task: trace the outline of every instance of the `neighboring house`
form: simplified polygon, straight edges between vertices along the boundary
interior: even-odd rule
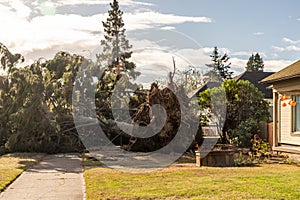
[[[233,79],[237,81],[242,80],[247,80],[257,87],[264,95],[264,99],[269,103],[270,107],[269,111],[271,116],[271,121],[273,118],[273,96],[272,89],[269,88],[271,84],[265,83],[260,82],[265,78],[275,73],[273,72],[250,72],[246,71],[240,75],[233,78]]]
[[[265,78],[273,74],[275,72],[245,72],[240,75],[233,78],[233,79],[237,81],[242,80],[247,80],[253,84],[263,93],[266,100],[272,101],[273,96],[272,91],[272,90],[268,88],[270,85],[271,84],[261,83],[260,81]],[[219,82],[208,82],[199,88],[191,92],[188,96],[192,97],[193,96],[199,97],[199,93],[200,93],[204,91],[209,88],[219,87],[222,84]]]
[[[286,152],[293,153],[300,153],[300,60],[272,75],[262,80],[262,83],[272,84],[273,94],[274,113],[273,120],[273,150]]]
[[[219,82],[207,82],[207,83],[203,85],[195,90],[194,90],[187,94],[189,95],[187,95],[190,99],[193,98],[198,98],[201,92],[206,91],[204,90],[210,89],[216,87],[220,87],[221,85],[221,83]]]
[[[275,73],[273,72],[248,72],[246,71],[240,75],[233,78],[233,79],[237,81],[242,80],[247,80],[256,86],[264,95],[265,99],[273,99],[273,97],[272,90],[267,88],[271,85],[266,83],[261,83],[261,79],[262,80],[267,77]]]

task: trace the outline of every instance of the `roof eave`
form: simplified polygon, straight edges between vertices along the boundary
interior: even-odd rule
[[[288,76],[277,78],[272,79],[268,80],[263,80],[259,82],[263,83],[273,83],[286,80],[294,78],[299,78],[300,76],[300,74],[296,74],[294,75]]]

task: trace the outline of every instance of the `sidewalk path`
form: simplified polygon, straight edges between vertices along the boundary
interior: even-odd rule
[[[83,169],[81,165],[81,159],[78,154],[60,154],[56,155],[49,155],[44,158],[40,163],[36,165],[32,168],[22,173],[20,177],[15,180],[5,191],[0,194],[0,199],[11,200],[77,200],[81,200],[85,199],[85,191],[83,173]]]

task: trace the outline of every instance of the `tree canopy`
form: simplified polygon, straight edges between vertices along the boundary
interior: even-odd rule
[[[263,71],[264,69],[264,65],[263,60],[259,54],[260,53],[256,53],[255,55],[252,54],[249,58],[248,63],[247,61],[246,71],[250,72],[254,72]]]
[[[99,64],[101,64],[109,70],[117,74],[122,73],[122,72],[128,74],[131,78],[135,79],[139,74],[139,73],[135,71],[136,65],[132,62],[128,61],[132,54],[131,48],[133,46],[129,44],[129,40],[126,38],[126,34],[125,24],[123,20],[123,11],[120,10],[118,0],[114,0],[110,5],[111,9],[108,12],[109,16],[108,16],[107,20],[102,22],[104,29],[104,38],[101,42],[101,46],[103,47],[103,51],[97,55],[97,60]]]
[[[226,54],[222,55],[221,56],[217,47],[214,47],[213,53],[210,55],[212,63],[212,64],[205,65],[212,69],[211,70],[207,72],[206,76],[208,76],[210,80],[208,81],[221,81],[227,79],[231,79],[232,77],[233,72],[229,71],[231,63],[228,63],[229,59],[230,59],[228,55]]]
[[[259,132],[258,127],[250,132],[240,132],[241,128],[242,127],[238,127],[243,123],[252,122],[249,124],[253,124],[257,125],[261,121],[267,121],[270,115],[268,111],[269,106],[267,102],[264,100],[264,96],[253,84],[248,81],[240,80],[241,81],[229,80],[225,80],[222,84],[221,88],[217,87],[210,89],[204,90],[206,91],[200,93],[198,102],[203,109],[211,109],[212,104],[211,100],[211,96],[218,96],[223,87],[226,92],[226,105],[227,107],[225,123],[223,129],[222,142],[229,142],[228,140],[232,141],[236,138],[239,140],[238,145],[248,145],[252,136]],[[204,121],[210,119],[205,119]],[[256,123],[251,123],[254,121]]]
[[[73,85],[77,72],[79,68],[85,60],[82,56],[74,55],[64,52],[58,52],[53,59],[47,60],[39,60],[29,66],[18,68],[12,63],[7,73],[0,78],[0,116],[1,120],[0,125],[0,146],[4,145],[10,151],[28,151],[54,153],[52,152],[70,151],[79,150],[83,148],[75,129],[72,117],[72,95]]]

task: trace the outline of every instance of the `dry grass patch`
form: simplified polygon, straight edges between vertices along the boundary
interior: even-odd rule
[[[25,170],[32,166],[42,159],[43,155],[43,154],[22,153],[13,153],[15,154],[10,154],[4,155],[0,157],[0,191],[2,191]]]
[[[151,173],[144,173],[136,174],[126,173],[115,170],[104,168],[95,168],[86,170],[84,175],[86,183],[87,195],[87,200],[104,199],[300,199],[300,189],[299,185],[300,167],[295,165],[280,165],[276,164],[270,165],[263,165],[259,167],[229,168],[214,168],[204,167],[198,168],[193,165],[185,165],[184,164],[174,166]]]

